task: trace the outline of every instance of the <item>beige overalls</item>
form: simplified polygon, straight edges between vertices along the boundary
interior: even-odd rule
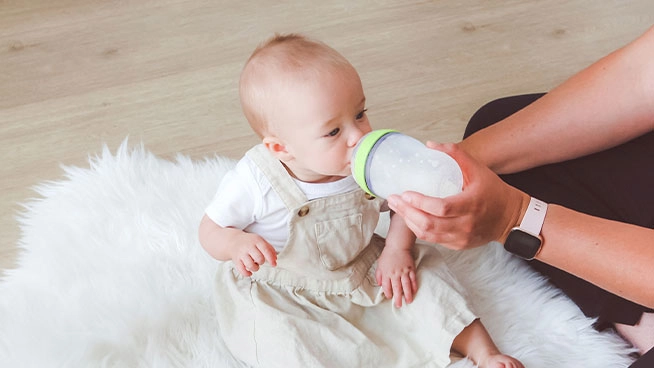
[[[263,266],[250,277],[242,277],[230,262],[221,263],[217,276],[215,294],[219,325],[226,344],[234,356],[251,367],[445,367],[449,362],[450,347],[455,336],[476,318],[469,308],[460,286],[452,277],[436,248],[417,243],[415,255],[419,288],[413,303],[398,309],[383,294],[375,279],[376,261],[384,245],[384,239],[374,233],[382,201],[366,195],[361,190],[308,201],[281,164],[258,145],[247,153],[270,181],[292,215],[289,224],[290,234],[285,248],[278,254],[277,267]]]

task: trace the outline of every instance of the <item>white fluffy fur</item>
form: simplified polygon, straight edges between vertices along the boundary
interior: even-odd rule
[[[217,331],[212,296],[212,285],[216,262],[203,251],[197,240],[197,228],[205,206],[212,197],[223,174],[234,165],[234,160],[218,157],[199,162],[180,156],[173,162],[157,158],[142,147],[131,150],[125,142],[114,155],[105,148],[101,156],[90,159],[90,169],[66,167],[66,179],[45,183],[36,189],[43,198],[28,203],[20,220],[23,233],[19,245],[22,250],[18,268],[9,272],[0,284],[0,367],[238,367],[226,349]],[[522,263],[506,254],[496,244],[479,249],[456,253],[443,250],[453,270],[468,289],[482,320],[501,349],[521,359],[527,367],[626,367],[631,361],[628,347],[614,334],[596,332],[574,304],[551,288]],[[451,365],[460,368],[473,366],[467,359]]]

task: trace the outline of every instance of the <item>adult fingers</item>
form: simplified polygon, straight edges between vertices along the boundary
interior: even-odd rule
[[[432,221],[414,222],[410,219],[405,218],[405,222],[411,231],[415,234],[417,238],[431,243],[435,243],[443,245],[451,249],[458,250],[466,248],[469,244],[470,234],[463,229],[468,228],[465,218],[459,217],[454,218],[442,218]]]
[[[428,235],[431,231],[434,224],[437,218],[430,214],[420,209],[415,207],[409,202],[405,201],[403,197],[393,195],[388,198],[389,207],[398,215],[402,217],[409,228],[420,238],[424,240],[428,240],[430,239],[425,239],[420,235],[423,234]]]
[[[455,144],[450,143],[446,144],[439,144],[432,142],[427,142],[427,147],[441,151],[451,156],[461,168],[464,178],[464,188],[469,183],[474,182],[479,175],[484,170],[489,170],[484,163],[482,163]]]
[[[456,144],[452,143],[436,143],[429,140],[426,144],[427,147],[433,149],[438,150],[447,154],[454,158],[457,163],[462,164],[469,165],[472,163],[476,163],[475,159],[462,149]]]
[[[427,141],[425,145],[429,148],[431,149],[438,150],[447,154],[451,156],[453,156],[457,150],[459,150],[456,144],[452,143],[440,143],[432,141]]]
[[[408,191],[398,196],[394,195],[389,196],[388,201],[389,207],[404,218],[411,217],[417,223],[421,221],[429,222],[439,220],[442,218],[452,218],[464,215],[468,213],[473,204],[470,197],[471,193],[464,191],[454,195],[443,198],[431,197],[416,192]]]
[[[397,214],[403,218],[405,223],[418,238],[430,242],[436,242],[438,232],[437,228],[440,224],[441,219],[420,209],[415,207],[404,200],[404,196],[389,196],[388,200],[390,208],[394,210]]]
[[[402,214],[407,212],[407,210],[416,209],[433,216],[444,217],[448,216],[449,207],[445,199],[441,198],[426,196],[420,193],[411,191],[406,191],[399,196],[393,195],[389,196],[388,201],[389,207],[395,211]],[[403,202],[399,202],[400,199]],[[395,206],[397,210],[394,209]]]

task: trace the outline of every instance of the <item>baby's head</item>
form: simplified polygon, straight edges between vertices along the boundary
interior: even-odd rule
[[[271,102],[294,104],[293,102],[280,99],[280,94],[305,84],[318,82],[320,77],[328,77],[334,73],[349,72],[356,75],[356,72],[349,62],[339,53],[330,47],[318,41],[311,40],[303,36],[295,34],[276,35],[257,47],[246,63],[241,74],[239,90],[241,104],[245,115],[253,130],[262,138],[268,135],[268,131],[275,131],[276,125],[282,122],[275,122],[273,111],[275,107]]]
[[[295,34],[275,36],[257,48],[246,63],[240,78],[240,98],[244,113],[252,129],[261,137],[264,144],[274,156],[281,160],[298,179],[308,181],[327,181],[349,174],[349,153],[360,137],[371,129],[365,113],[365,99],[359,76],[351,64],[339,53],[325,44]]]

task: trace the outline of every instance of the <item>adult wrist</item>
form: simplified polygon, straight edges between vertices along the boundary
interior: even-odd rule
[[[480,150],[485,146],[476,144],[474,134],[469,137],[465,139],[458,143],[457,142],[457,147],[463,151],[477,161],[486,166],[489,167],[489,164],[483,154]]]
[[[521,191],[517,191],[518,193],[517,200],[515,201],[516,205],[510,206],[511,210],[507,217],[508,219],[505,224],[503,231],[498,241],[503,244],[504,244],[509,234],[515,227],[519,226],[527,211],[531,198],[529,195]]]
[[[506,162],[510,162],[508,157],[506,157],[506,147],[502,146],[495,146],[488,143],[494,140],[483,136],[488,135],[487,129],[494,127],[492,126],[486,128],[474,133],[457,144],[457,146],[477,161],[481,163],[497,174],[502,174],[506,173],[504,167]]]
[[[513,228],[510,232],[504,243],[504,248],[509,252],[526,260],[532,260],[538,255],[542,248],[543,240],[541,233],[547,212],[548,204],[534,197],[530,197],[528,207],[523,215],[519,225]]]

